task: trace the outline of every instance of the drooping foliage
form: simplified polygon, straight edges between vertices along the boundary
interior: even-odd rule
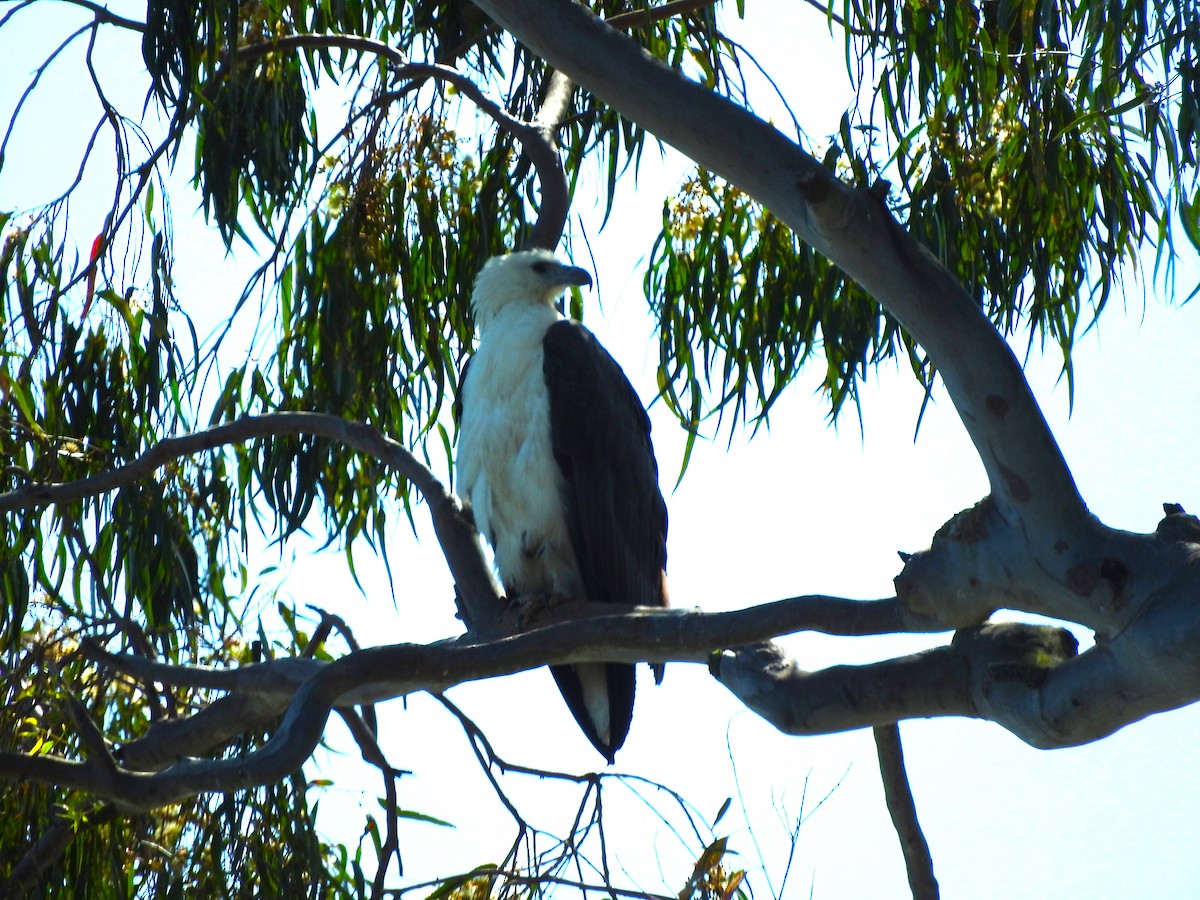
[[[27,84],[0,87],[11,113],[0,149],[0,457],[0,491],[85,477],[132,461],[165,436],[261,411],[318,410],[373,424],[441,464],[453,439],[446,412],[472,329],[466,299],[483,259],[526,241],[545,188],[517,138],[429,64],[452,68],[515,118],[532,121],[541,108],[550,73],[465,0],[257,2],[154,0],[108,11],[33,0],[0,13],[0,42],[18,48],[33,34],[56,34]],[[1200,6],[1185,1],[1138,4],[994,0],[949,5],[913,0],[900,3],[845,2],[810,25],[842,32],[860,101],[822,135],[798,136],[835,172],[872,193],[953,270],[1003,331],[1027,322],[1064,352],[1110,297],[1125,263],[1156,244],[1167,274],[1178,228],[1200,247],[1196,165],[1200,86]],[[0,689],[20,720],[0,721],[0,750],[73,752],[65,683],[117,742],[206,695],[149,696],[81,661],[77,638],[170,661],[243,662],[267,591],[245,567],[248,533],[260,525],[272,538],[308,526],[339,542],[378,542],[412,500],[403,479],[374,461],[315,438],[277,438],[174,462],[134,487],[33,513],[4,513],[0,563]],[[717,409],[737,420],[765,413],[804,365],[820,366],[833,411],[841,408],[871,365],[902,352],[925,383],[934,376],[921,352],[879,305],[743,193],[700,170],[664,200],[663,227],[644,278],[648,303],[659,319],[661,390],[689,428]],[[244,863],[279,852],[302,868],[254,876],[317,885],[355,877],[353,852],[321,847],[311,831],[303,777],[224,806],[217,801],[132,822],[66,792],[5,793],[2,846],[22,846],[56,824],[91,816],[97,842],[126,849],[104,863],[153,871],[158,847],[189,861],[220,859],[255,816],[282,828]],[[750,104],[753,61],[722,30],[741,4],[682,4],[659,16],[653,4],[588,3],[661,59],[737,103]],[[48,74],[75,61],[97,125],[78,148],[79,169],[22,210],[4,209],[4,183],[22,180]],[[557,132],[570,187],[591,171],[611,199],[636,172],[647,136],[613,110],[577,90]],[[233,254],[257,253],[262,265],[239,298],[177,292],[173,209],[198,206]],[[111,897],[189,889],[189,896],[225,896],[250,869],[230,866],[227,882],[131,881]],[[42,884],[77,885],[68,861]],[[291,654],[307,642],[297,626],[276,649]],[[220,322],[215,334],[199,333],[195,321]]]
[[[1068,379],[1073,342],[1104,308],[1125,268],[1154,247],[1172,293],[1186,300],[1197,286],[1175,285],[1170,277],[1178,227],[1192,247],[1200,247],[1196,169],[1198,100],[1195,84],[1200,10],[1187,3],[1117,4],[988,0],[979,4],[849,3],[829,13],[847,33],[847,58],[859,101],[814,149],[838,175],[876,194],[904,226],[946,262],[1005,335],[1029,323],[1031,336],[1058,342]],[[927,359],[879,305],[745,197],[701,171],[664,205],[664,230],[652,258],[645,285],[659,315],[665,381],[680,413],[695,418],[715,396],[738,412],[763,413],[815,350],[824,357],[826,388],[835,414],[870,365],[903,351],[923,383],[933,378]]]

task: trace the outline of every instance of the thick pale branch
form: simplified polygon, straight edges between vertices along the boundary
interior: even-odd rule
[[[978,625],[996,608],[1013,608],[1085,624],[1103,641],[1119,642],[1111,671],[1092,653],[1055,674],[1052,684],[1095,666],[1102,690],[1087,690],[1086,718],[1064,706],[1061,719],[1024,709],[1005,724],[1039,747],[1093,740],[1139,717],[1196,700],[1194,659],[1200,639],[1188,607],[1176,598],[1200,596],[1200,580],[1194,570],[1195,538],[1131,535],[1104,526],[1090,515],[1012,351],[952,274],[900,227],[875,196],[846,186],[770,124],[665,65],[571,0],[475,0],[478,6],[532,50],[610,106],[753,197],[862,286],[900,320],[933,360],[983,463],[992,489],[989,499],[943,528],[930,551],[913,556],[897,583],[897,597],[915,613],[957,628]],[[1176,630],[1165,616],[1168,608],[1182,616]],[[1066,690],[1061,702],[1081,699]]]
[[[969,669],[964,658],[944,647],[905,657],[867,665],[834,667],[812,672],[803,670],[781,646],[771,643],[728,649],[712,658],[710,668],[716,678],[750,708],[785,733],[800,735],[824,734],[891,723],[907,717],[978,716],[971,701]]]
[[[1007,513],[1025,516],[1059,529],[1073,525],[1087,512],[1065,463],[1010,349],[965,291],[929,253],[897,226],[887,210],[865,192],[857,192],[835,179],[818,162],[766,122],[661,63],[583,7],[568,0],[474,0],[479,7],[531,49],[615,109],[758,200],[871,293],[897,317],[931,355],[982,459],[994,491]]]
[[[1181,607],[1161,609],[1145,631],[1136,627],[1077,656],[1076,639],[1064,629],[1011,623],[990,624],[958,632],[952,644],[911,656],[863,666],[842,666],[808,673],[775,644],[727,650],[712,661],[714,675],[746,704],[787,734],[815,734],[890,723],[909,718],[951,715],[991,719],[1031,745],[1045,749],[1076,746],[1098,740],[1146,716],[1200,700],[1200,608],[1194,592],[1176,598]]]
[[[676,610],[646,609],[625,615],[567,621],[497,641],[479,643],[468,638],[426,646],[400,645],[360,650],[329,664],[303,661],[317,669],[300,685],[284,686],[299,669],[272,662],[249,666],[237,673],[207,671],[199,667],[146,666],[145,662],[88,651],[94,659],[120,666],[124,671],[170,683],[175,676],[184,684],[211,683],[231,687],[231,677],[241,678],[237,688],[263,691],[262,704],[227,699],[230,706],[197,718],[203,725],[156,726],[167,736],[123,747],[119,764],[105,751],[78,762],[52,757],[0,756],[0,778],[23,778],[85,790],[112,801],[126,811],[151,808],[201,793],[243,789],[276,781],[301,766],[318,742],[332,708],[388,700],[420,689],[438,693],[455,684],[559,663],[589,661],[687,660],[703,662],[731,640],[758,640],[787,631],[829,624],[825,618],[860,633],[863,623],[851,611],[857,602],[820,597],[798,598],[734,613],[706,614]],[[233,761],[181,758],[186,748],[200,748],[205,730],[223,740],[230,736],[230,723],[249,729],[250,710],[273,719],[279,712],[271,697],[291,694],[286,713],[272,739],[259,750]],[[155,770],[170,760],[171,766],[153,774],[129,768],[134,761]],[[877,601],[866,608],[899,607],[894,601]],[[179,737],[173,758],[169,753],[170,737]]]
[[[1113,638],[1144,617],[1150,608],[1162,602],[1166,587],[1181,581],[1184,591],[1200,591],[1193,562],[1198,551],[1197,536],[1187,525],[1195,518],[1179,512],[1168,516],[1155,534],[1135,534],[1110,528],[1089,516],[1049,546],[1035,542],[1024,522],[1006,517],[991,497],[953,517],[934,537],[930,548],[910,556],[896,582],[897,594],[911,611],[957,629],[981,623],[998,609],[1015,609],[1083,624],[1103,638]]]

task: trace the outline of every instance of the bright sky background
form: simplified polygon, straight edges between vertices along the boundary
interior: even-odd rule
[[[919,550],[948,518],[987,493],[981,465],[943,391],[912,440],[921,394],[909,374],[886,366],[863,390],[863,432],[850,415],[835,429],[828,425],[816,373],[792,387],[755,440],[742,430],[698,445],[684,482],[673,490],[683,451],[683,434],[660,402],[652,408],[655,442],[671,518],[669,571],[674,605],[722,611],[812,591],[864,598],[891,596],[899,550]],[[1200,881],[1200,776],[1193,749],[1200,744],[1200,712],[1193,708],[1153,717],[1088,748],[1034,751],[994,724],[956,720],[906,722],[901,730],[919,813],[945,897],[1190,897]],[[805,739],[784,737],[747,711],[698,666],[672,665],[659,689],[642,670],[635,725],[614,769],[666,783],[711,818],[728,796],[736,800],[716,832],[729,835],[759,897],[779,891],[788,853],[786,824],[832,793],[801,829],[785,897],[904,897],[908,893],[898,846],[885,810],[869,731]],[[1090,507],[1107,524],[1135,531],[1153,530],[1166,500],[1200,511],[1195,455],[1200,433],[1194,397],[1200,378],[1200,305],[1174,306],[1162,286],[1131,281],[1124,311],[1118,301],[1076,350],[1077,398],[1071,415],[1054,351],[1028,361],[1029,378]],[[393,764],[416,773],[400,782],[400,805],[454,821],[455,830],[405,823],[401,846],[409,877],[419,881],[500,859],[514,831],[479,774],[457,724],[427,696],[381,706],[382,744]],[[397,581],[395,606],[381,565],[362,550],[357,555],[365,596],[351,583],[342,557],[294,540],[284,547],[282,594],[341,613],[364,643],[431,640],[457,634],[449,575],[419,511],[417,540],[400,526],[389,552]],[[648,152],[637,191],[625,190],[601,233],[599,200],[580,193],[572,235],[587,233],[597,262],[598,287],[585,295],[586,321],[624,366],[644,399],[653,397],[656,345],[640,286],[645,262],[660,219],[662,198],[687,170],[679,157]],[[822,17],[797,3],[755,0],[738,35],[778,79],[812,136],[831,133],[848,100],[840,40],[828,37]],[[566,771],[591,771],[601,762],[574,724],[547,674],[541,671],[454,688],[450,694],[510,761]],[[0,209],[21,208],[66,186],[95,115],[82,67],[65,64],[47,76],[0,172]],[[215,232],[180,198],[176,206],[177,292],[193,316],[219,319],[235,300],[253,259],[242,249],[225,259]],[[614,783],[605,794],[613,853],[641,888],[679,890],[698,847],[681,845],[632,794]],[[378,781],[353,774],[352,753],[332,760],[323,751],[316,760],[339,780],[322,801],[323,827],[340,840],[355,842],[361,807],[374,812]],[[883,658],[941,642],[947,638],[847,639],[801,636],[785,641],[806,669]],[[580,793],[527,779],[507,782],[532,824],[565,833]],[[0,111],[5,119],[54,30],[18,43],[6,29],[0,54]],[[81,245],[98,230],[112,182],[99,178],[96,197],[72,207]],[[118,52],[132,82],[130,113],[140,108],[143,68],[136,42],[124,39]],[[1181,263],[1180,300],[1198,280],[1194,254]],[[176,182],[187,180],[191,156],[185,150]],[[23,15],[31,24],[47,7],[40,4]],[[574,262],[590,265],[581,241]],[[757,840],[770,882],[761,876]]]

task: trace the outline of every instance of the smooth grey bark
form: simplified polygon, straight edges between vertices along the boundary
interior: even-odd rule
[[[956,629],[979,626],[997,609],[1017,609],[1079,623],[1096,632],[1097,646],[1078,656],[1062,656],[1038,687],[976,694],[974,708],[1036,746],[1061,746],[1098,739],[1138,718],[1200,700],[1200,551],[1194,527],[1161,527],[1155,535],[1132,534],[1105,526],[1090,514],[1011,350],[959,283],[870,196],[840,182],[770,124],[667,67],[583,7],[566,0],[474,0],[495,21],[549,63],[616,110],[754,198],[860,284],[901,321],[931,357],[987,471],[991,492],[977,507],[954,516],[935,536],[930,548],[909,558],[896,580],[898,599],[914,614]],[[744,671],[732,664],[751,662],[733,652],[713,668],[717,677],[744,699],[761,697],[762,684],[748,689]],[[803,693],[814,688],[812,678],[792,678],[786,691]]]

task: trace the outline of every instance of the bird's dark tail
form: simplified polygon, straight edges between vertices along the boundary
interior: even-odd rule
[[[551,671],[569,708],[580,727],[596,749],[612,764],[617,750],[624,744],[631,725],[635,692],[635,667],[627,664],[600,663],[577,666],[550,666]],[[607,714],[607,722],[602,721]]]

